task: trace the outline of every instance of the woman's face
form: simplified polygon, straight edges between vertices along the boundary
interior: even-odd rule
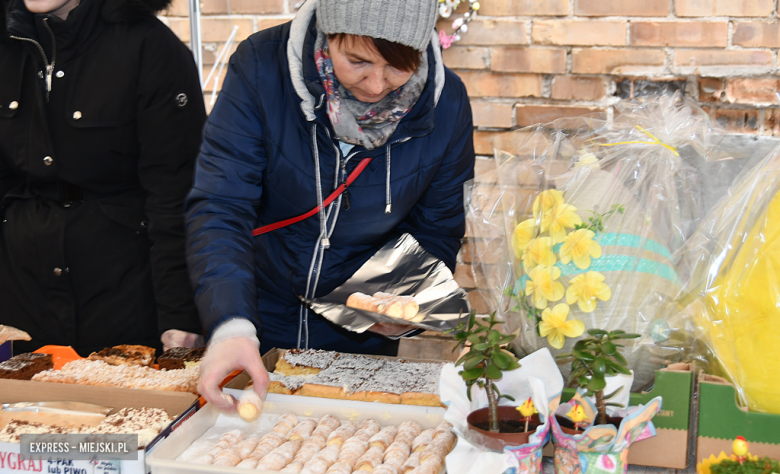
[[[78,5],[80,0],[24,0],[25,5],[28,10],[33,13],[49,13],[62,19],[66,19],[70,11],[74,9]]]
[[[340,83],[361,102],[375,103],[383,99],[386,95],[402,86],[411,78],[413,71],[402,71],[391,66],[373,46],[371,42],[358,40],[352,41],[340,41],[336,39],[329,42],[329,48],[335,74]]]

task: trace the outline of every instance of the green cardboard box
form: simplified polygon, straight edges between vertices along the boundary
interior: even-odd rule
[[[721,451],[730,455],[733,441],[737,436],[742,436],[749,442],[749,452],[754,455],[780,459],[780,414],[750,412],[737,406],[737,401],[735,387],[723,378],[707,375],[702,373],[699,378],[699,417],[696,455],[697,463],[712,455],[717,456]]]
[[[666,368],[656,371],[654,387],[649,391],[641,393],[631,393],[629,405],[634,406],[646,403],[656,396],[663,396],[662,410],[653,419],[653,423],[656,428],[656,436],[634,444],[630,447],[628,460],[630,464],[677,469],[685,469],[688,465],[688,451],[691,426],[691,403],[694,379],[691,366],[687,364],[672,364]],[[565,389],[562,398],[562,402],[568,401],[574,394],[574,389]],[[545,447],[545,455],[552,456],[552,443]]]

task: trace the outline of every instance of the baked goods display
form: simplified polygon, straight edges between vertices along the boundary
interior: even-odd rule
[[[288,350],[279,360],[274,371],[270,376],[269,393],[276,393],[326,398],[401,404],[432,406],[442,406],[438,391],[441,369],[443,364],[394,360],[358,355],[316,350]]]
[[[183,347],[175,347],[164,352],[157,359],[158,368],[161,370],[169,370],[182,369],[194,366],[199,365],[205,353],[205,348],[196,348],[192,349]]]
[[[1,363],[0,364],[0,378],[23,380],[31,380],[35,374],[53,368],[52,354],[24,353],[15,356]]]
[[[372,295],[368,295],[360,292],[350,294],[345,305],[352,308],[374,312],[401,319],[414,322],[419,322],[424,318],[425,314],[419,314],[419,305],[412,296],[400,296],[382,292],[377,292]]]
[[[138,448],[144,447],[160,434],[160,433],[172,420],[165,410],[150,408],[125,408],[107,417],[95,426],[61,424],[57,425],[25,420],[11,419],[0,432],[0,442],[18,443],[22,434],[138,434]]]
[[[156,350],[150,347],[139,345],[120,345],[109,348],[105,348],[98,352],[93,352],[87,359],[92,360],[102,361],[110,365],[133,365],[149,367],[154,363]]]
[[[143,366],[135,365],[111,365],[101,360],[82,359],[66,363],[60,370],[47,370],[36,374],[32,377],[33,381],[76,384],[149,390],[155,390],[197,393],[197,387],[200,370],[199,366],[176,370],[158,370]]]
[[[359,424],[349,421],[341,421],[333,415],[326,415],[316,420],[308,418],[301,419],[289,412],[280,416],[269,433],[246,433],[240,430],[232,430],[223,434],[212,446],[191,461],[196,463],[299,474],[346,474],[359,473],[390,474],[437,474],[444,464],[445,457],[454,447],[457,440],[448,422],[443,422],[435,429],[425,430],[415,421],[405,421],[399,424],[382,427],[377,420],[368,418]]]

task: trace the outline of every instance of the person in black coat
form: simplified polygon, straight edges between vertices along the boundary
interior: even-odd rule
[[[155,16],[170,0],[1,0],[5,5],[5,20],[0,27],[0,291],[0,323],[17,327],[32,335],[32,342],[15,344],[15,352],[33,350],[45,344],[71,345],[82,355],[118,344],[141,344],[159,348],[196,345],[202,332],[187,274],[182,210],[184,198],[192,183],[193,166],[200,147],[205,112],[198,74],[190,50]]]

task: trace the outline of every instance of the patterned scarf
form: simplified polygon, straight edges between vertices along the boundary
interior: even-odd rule
[[[318,35],[315,45],[315,59],[318,71],[325,89],[328,104],[327,113],[338,139],[351,144],[360,145],[370,151],[385,144],[396,129],[402,118],[408,113],[418,100],[425,85],[428,73],[427,53],[422,53],[420,66],[405,85],[389,94],[377,103],[365,103],[358,100],[338,82],[333,70],[333,62],[329,55],[327,36],[318,29]]]

